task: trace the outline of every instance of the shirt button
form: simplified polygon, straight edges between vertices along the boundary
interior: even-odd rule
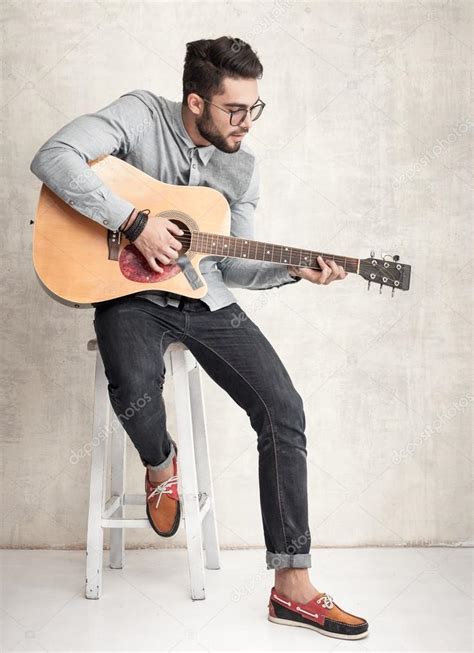
[[[73,200],[69,200],[69,202],[67,202],[71,205],[74,205],[74,201]]]
[[[107,225],[109,222],[107,219],[104,219],[103,222],[103,224]]]
[[[192,165],[193,170],[194,169],[196,168],[196,164],[194,162]]]

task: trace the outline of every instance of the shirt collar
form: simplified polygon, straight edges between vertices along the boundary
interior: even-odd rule
[[[190,137],[184,125],[181,114],[182,102],[173,102],[172,109],[172,115],[174,127],[176,132],[187,146],[189,150],[196,149],[201,162],[206,166],[213,153],[216,148],[213,144],[206,146],[196,146]]]

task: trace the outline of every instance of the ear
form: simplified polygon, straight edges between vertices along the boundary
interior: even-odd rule
[[[198,94],[194,93],[189,93],[187,100],[187,105],[190,111],[196,116],[200,116],[204,108],[204,101]]]

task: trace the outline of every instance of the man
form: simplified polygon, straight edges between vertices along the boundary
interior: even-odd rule
[[[200,267],[209,289],[201,301],[162,291],[143,291],[95,305],[94,325],[109,384],[109,396],[116,415],[123,415],[129,405],[147,392],[150,399],[123,424],[146,468],[147,515],[156,533],[167,538],[177,533],[181,515],[177,484],[177,445],[168,432],[162,393],[165,371],[162,355],[171,341],[183,341],[207,373],[247,412],[258,439],[260,500],[268,569],[275,569],[275,581],[270,593],[268,618],[274,622],[311,628],[334,637],[354,639],[367,635],[367,622],[340,609],[328,595],[315,589],[309,578],[311,536],[308,523],[305,417],[302,400],[275,350],[254,322],[245,314],[228,287],[263,289],[306,280],[322,286],[346,277],[345,271],[333,261],[317,260],[321,270],[214,256],[204,258]],[[144,255],[150,267],[157,272],[180,256],[179,227],[163,217],[150,215],[109,191],[86,163],[106,154],[116,155],[165,183],[209,186],[223,193],[231,207],[231,236],[254,238],[254,211],[259,197],[259,173],[254,154],[242,141],[264,108],[256,85],[264,70],[252,47],[238,39],[225,37],[188,43],[183,74],[183,101],[173,102],[146,90],[132,90],[97,112],[78,117],[53,135],[38,151],[30,166],[34,174],[79,212],[111,230],[121,230]]]

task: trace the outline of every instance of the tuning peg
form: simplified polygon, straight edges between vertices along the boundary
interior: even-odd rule
[[[375,257],[375,250],[371,250],[370,253],[370,257],[373,258]]]
[[[383,293],[382,292],[383,283],[380,284],[379,294]]]
[[[370,288],[371,280],[369,278],[368,283],[367,291],[368,290],[369,292]]]
[[[392,291],[391,296],[393,299],[394,295],[395,287],[393,286],[392,287]]]
[[[400,257],[399,255],[394,255],[393,258],[394,261],[398,261]]]

